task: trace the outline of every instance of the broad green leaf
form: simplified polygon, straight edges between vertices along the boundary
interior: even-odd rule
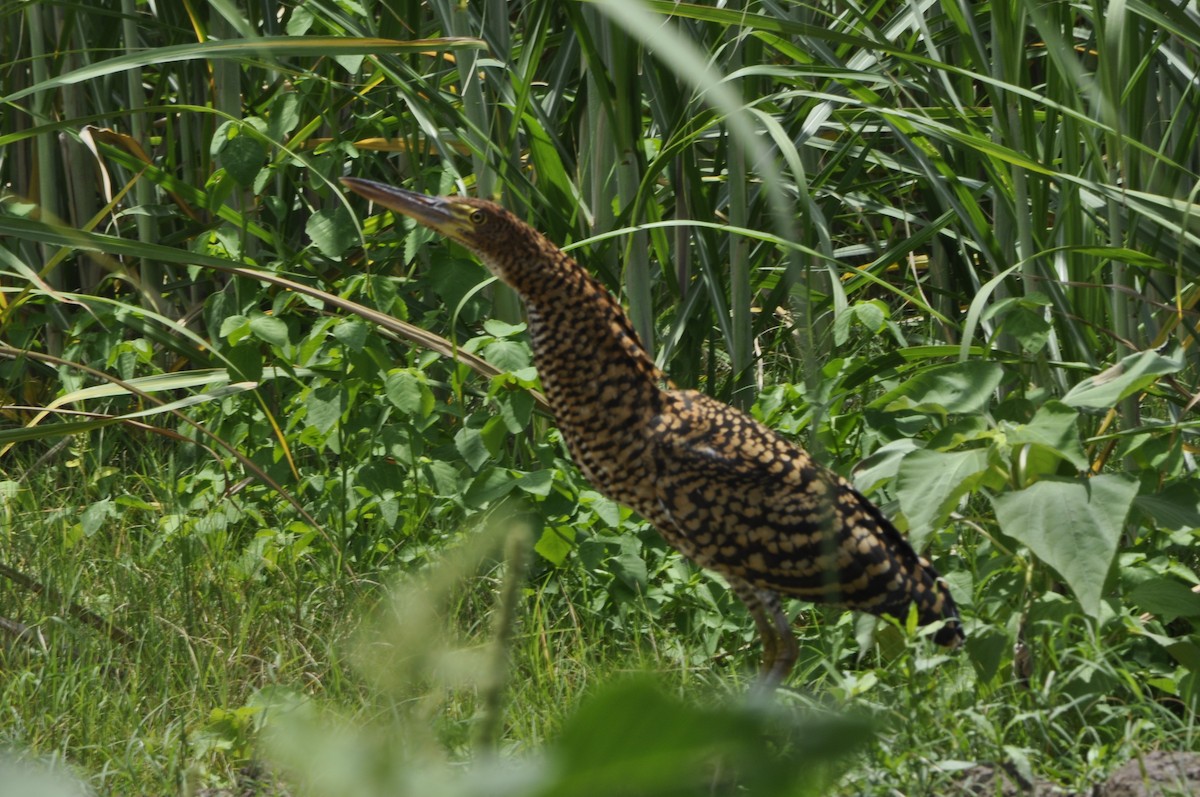
[[[324,209],[314,212],[306,224],[305,231],[321,253],[331,259],[339,258],[345,251],[359,241],[359,233],[345,206],[339,205],[331,209]]]
[[[481,430],[469,427],[463,427],[455,434],[454,439],[456,449],[473,471],[477,471],[490,459],[491,455],[484,442]]]
[[[435,494],[444,497],[459,498],[460,489],[459,470],[452,464],[438,459],[429,463],[429,470]]]
[[[305,419],[306,423],[324,434],[332,429],[341,418],[345,410],[346,395],[341,386],[333,385],[319,387],[311,390],[305,400],[306,414]]]
[[[524,331],[526,327],[525,323],[514,324],[510,324],[499,319],[491,318],[485,320],[483,324],[485,331],[497,338],[506,338],[511,337]]]
[[[1143,390],[1156,381],[1159,376],[1178,372],[1184,367],[1181,359],[1165,357],[1153,351],[1144,351],[1127,356],[1115,365],[1096,375],[1083,380],[1074,386],[1063,398],[1063,403],[1080,409],[1103,410],[1113,407],[1126,397]]]
[[[599,493],[592,490],[585,490],[580,493],[580,503],[589,508],[606,524],[613,528],[619,527],[621,516],[620,506],[614,501]]]
[[[249,323],[249,319],[243,315],[231,315],[222,319],[219,330],[219,337],[228,338],[231,344],[235,344],[245,337],[251,334]]]
[[[282,94],[270,105],[267,134],[273,141],[282,142],[296,127],[300,122],[300,99],[293,92],[287,92]]]
[[[470,507],[481,507],[498,499],[510,493],[517,485],[517,479],[506,468],[494,467],[483,471],[474,478],[465,491],[464,500]]]
[[[522,473],[514,470],[512,475],[516,476],[516,487],[528,493],[544,497],[550,493],[553,483],[554,470],[544,469]]]
[[[313,14],[305,5],[299,5],[291,10],[285,29],[285,33],[289,36],[303,36],[311,27],[314,20]]]
[[[919,549],[925,537],[944,523],[960,498],[978,484],[978,477],[986,471],[989,463],[986,449],[977,448],[958,452],[944,452],[919,449],[907,454],[900,463],[896,480],[896,492],[902,510],[909,522],[911,543]]]
[[[278,347],[285,347],[288,343],[288,332],[286,323],[280,319],[265,315],[254,315],[249,322],[249,327],[254,336],[263,341]]]
[[[365,345],[368,335],[368,326],[359,319],[344,319],[332,328],[332,335],[352,351],[360,351]]]
[[[1143,629],[1139,629],[1142,635],[1155,642],[1163,648],[1179,663],[1194,673],[1200,672],[1200,646],[1190,640],[1175,638],[1153,633]]]
[[[1200,487],[1191,481],[1173,483],[1155,495],[1139,495],[1135,502],[1138,507],[1149,514],[1159,526],[1172,530],[1193,529],[1200,528]]]
[[[379,459],[364,464],[355,474],[355,481],[358,486],[369,491],[376,496],[403,490],[409,477],[407,473],[401,468],[392,463]]]
[[[560,736],[546,751],[554,762],[552,780],[525,794],[535,797],[630,795],[668,797],[731,792],[712,788],[712,760],[738,774],[739,784],[747,795],[824,795],[834,762],[872,740],[872,729],[861,718],[844,712],[791,714],[785,718],[744,702],[709,705],[686,701],[644,679],[618,678],[589,695],[564,725]],[[784,753],[763,742],[764,738],[778,740]]]
[[[966,651],[982,682],[987,683],[994,677],[999,670],[1002,661],[1011,648],[1011,643],[1006,633],[993,627],[985,627],[976,632],[968,635],[965,644]]]
[[[499,416],[493,416],[486,421],[481,431],[482,439],[492,456],[498,456],[501,452],[505,441],[509,435],[504,419]]]
[[[243,133],[225,142],[221,148],[220,155],[220,163],[241,187],[250,187],[266,162],[267,155],[266,148],[256,137]]]
[[[881,446],[855,466],[852,475],[852,482],[860,492],[869,493],[880,483],[894,478],[904,457],[919,447],[918,443],[910,438],[902,438]]]
[[[605,571],[607,559],[619,551],[619,547],[609,539],[598,537],[591,537],[581,541],[578,546],[578,553],[581,561],[586,569],[593,572]]]
[[[224,355],[230,366],[230,376],[237,379],[253,382],[260,381],[264,372],[263,355],[260,345],[251,341],[241,345],[235,345],[225,350]]]
[[[557,566],[561,566],[574,548],[573,544],[574,531],[569,527],[553,527],[547,526],[543,531],[541,536],[535,545],[534,550],[545,559]],[[571,540],[566,536],[570,534]]]
[[[1138,482],[1121,475],[1103,474],[1084,480],[1044,480],[1024,489],[994,497],[992,501],[1001,531],[1026,546],[1042,561],[1058,572],[1072,589],[1084,611],[1093,617],[1099,617],[1102,589],[1115,553],[1124,522],[1138,489]]]
[[[496,397],[497,408],[509,432],[516,434],[521,433],[528,425],[531,419],[534,402],[532,395],[526,391],[506,390]]]
[[[1078,411],[1058,401],[1051,400],[1040,406],[1028,424],[1003,427],[1006,442],[1013,447],[1028,444],[1042,446],[1069,462],[1079,471],[1088,470],[1089,463],[1082,446],[1078,426]]]
[[[422,390],[423,386],[419,377],[407,370],[394,370],[386,376],[384,386],[385,394],[391,403],[407,415],[418,415],[422,408]]]
[[[872,334],[878,334],[883,328],[887,319],[885,310],[886,306],[877,300],[854,303],[835,316],[833,329],[836,345],[843,345],[848,339],[851,328],[856,321]]]
[[[531,366],[531,352],[528,346],[521,342],[503,339],[490,342],[486,345],[482,353],[486,360],[500,369],[507,372],[518,371]]]
[[[956,413],[973,413],[982,410],[990,401],[1003,376],[1003,367],[998,363],[979,360],[971,360],[926,369],[871,403],[871,407],[889,412],[912,411],[937,414]]]
[[[645,560],[642,556],[632,551],[626,550],[611,559],[610,564],[613,573],[630,589],[636,592],[641,592],[645,589],[648,578],[648,572]]]
[[[1168,577],[1156,576],[1140,583],[1129,592],[1129,599],[1144,611],[1159,616],[1164,623],[1168,623],[1178,617],[1200,617],[1200,595],[1178,580]]]
[[[1041,352],[1048,340],[1052,326],[1041,308],[1032,308],[1021,305],[1014,308],[1004,316],[1002,328],[1004,332],[1014,337],[1024,351],[1031,353]]]
[[[104,526],[106,522],[116,516],[116,509],[113,500],[105,498],[90,505],[80,514],[80,521],[83,533],[87,537],[91,537]]]

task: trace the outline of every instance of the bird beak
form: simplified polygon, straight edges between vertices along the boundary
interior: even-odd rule
[[[344,177],[339,181],[349,189],[382,206],[410,217],[421,224],[436,230],[442,230],[456,218],[445,199],[402,189],[376,182],[352,177]]]

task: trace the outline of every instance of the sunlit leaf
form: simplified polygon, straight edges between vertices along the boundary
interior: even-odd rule
[[[992,497],[992,501],[1001,530],[1028,547],[1038,558],[1057,571],[1072,589],[1085,612],[1094,617],[1099,617],[1101,595],[1129,509],[1138,490],[1138,483],[1131,478],[1112,474],[1104,474],[1081,480],[1044,480],[1024,489]]]
[[[342,205],[338,205],[331,209],[324,209],[314,212],[305,226],[305,231],[321,253],[328,258],[338,258],[349,248],[359,241],[359,232],[351,218],[348,210]]]
[[[1028,424],[1009,426],[1004,429],[1006,442],[1011,446],[1037,445],[1068,461],[1079,471],[1087,470],[1089,463],[1083,448],[1078,427],[1078,411],[1058,401],[1049,401],[1039,407]]]
[[[925,537],[944,522],[960,498],[977,485],[979,476],[989,467],[987,449],[976,448],[964,451],[946,452],[918,449],[907,454],[900,463],[896,478],[896,492],[901,508],[909,522],[911,542],[919,549]]]
[[[1063,403],[1073,407],[1095,410],[1105,409],[1115,406],[1124,398],[1145,389],[1163,375],[1175,373],[1184,368],[1181,359],[1163,356],[1152,350],[1131,354],[1101,373],[1083,380],[1074,386],[1063,398]]]
[[[940,414],[949,413],[972,413],[983,409],[994,397],[994,392],[1003,377],[1003,369],[998,363],[976,360],[923,369],[893,390],[872,402],[870,406],[890,412],[909,411]]]
[[[338,385],[318,387],[310,391],[305,402],[306,412],[305,419],[307,423],[323,433],[331,430],[340,420],[345,410],[346,395],[344,390]]]

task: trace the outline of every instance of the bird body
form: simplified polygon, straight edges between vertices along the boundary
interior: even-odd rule
[[[798,655],[795,640],[780,604],[780,595],[905,618],[912,603],[922,624],[946,621],[934,638],[942,644],[956,644],[962,634],[953,598],[928,561],[918,555],[879,510],[842,478],[814,461],[803,449],[742,412],[696,391],[677,389],[642,346],[623,308],[603,285],[545,237],[493,202],[465,197],[431,197],[352,177],[342,181],[356,192],[461,242],[525,300],[534,355],[543,388],[573,460],[599,491],[641,513],[682,555],[723,575],[751,613],[764,644],[764,678],[771,685],[785,677]]]

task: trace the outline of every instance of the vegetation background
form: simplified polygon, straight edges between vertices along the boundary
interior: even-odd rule
[[[1195,476],[1200,129],[1200,19],[1194,6],[1161,0],[729,3],[398,0],[5,2],[0,8],[0,739],[18,761],[55,761],[73,775],[44,789],[119,794],[433,794],[939,794],[983,761],[1079,791],[1145,750],[1197,748],[1200,484]],[[335,181],[342,175],[496,198],[566,247],[623,298],[645,343],[676,380],[738,404],[805,445],[882,504],[946,577],[966,616],[966,648],[949,657],[906,628],[793,604],[803,661],[772,709],[744,699],[758,655],[751,623],[718,579],[683,562],[640,520],[597,494],[572,468],[539,398],[518,302],[464,253],[345,194]]]

